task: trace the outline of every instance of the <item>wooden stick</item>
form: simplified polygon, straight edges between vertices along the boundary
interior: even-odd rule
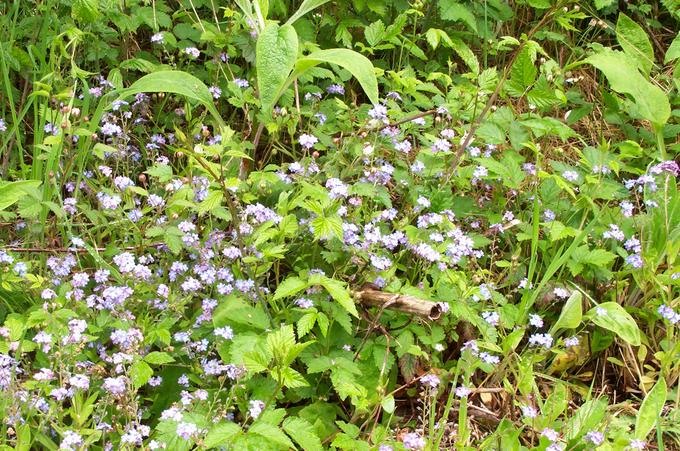
[[[366,305],[396,310],[428,318],[430,320],[436,320],[440,318],[443,312],[440,305],[431,301],[421,299],[411,296],[384,292],[372,289],[363,289],[358,291],[353,291],[354,298],[360,302]]]

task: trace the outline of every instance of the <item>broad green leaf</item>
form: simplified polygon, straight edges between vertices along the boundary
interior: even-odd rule
[[[294,67],[298,51],[298,40],[297,33],[291,24],[280,26],[274,23],[269,23],[259,36],[256,45],[256,64],[258,88],[263,111],[268,115],[283,91],[288,77]]]
[[[678,33],[671,44],[666,52],[664,59],[665,64],[676,59],[680,58],[680,33]]]
[[[660,417],[668,395],[667,390],[667,386],[664,378],[661,374],[658,381],[647,395],[641,405],[637,417],[635,427],[635,436],[637,439],[644,440],[654,427]]]
[[[629,95],[634,99],[637,113],[641,117],[648,120],[658,127],[663,126],[669,118],[671,113],[669,101],[663,90],[646,80],[638,70],[636,65],[626,53],[605,49],[589,57],[585,60],[604,73],[614,91]]]
[[[638,325],[629,313],[620,305],[614,302],[605,302],[594,308],[589,311],[588,315],[596,325],[611,331],[615,333],[625,341],[634,346],[639,346],[641,343],[641,334]]]
[[[289,417],[284,421],[282,426],[285,432],[296,442],[297,442],[304,451],[312,451],[323,450],[323,447],[314,427],[311,423],[304,419],[299,417]]]
[[[298,9],[288,20],[285,25],[291,25],[304,15],[311,11],[328,2],[330,0],[304,0]]]
[[[369,99],[374,104],[379,104],[378,86],[372,63],[364,56],[358,53],[348,49],[328,49],[313,52],[297,61],[295,71],[292,77],[296,77],[313,67],[323,63],[328,63],[337,65],[349,71],[357,80]]]
[[[214,327],[222,327],[226,325],[243,325],[252,327],[262,330],[266,330],[271,326],[270,321],[267,315],[259,304],[253,305],[241,299],[234,296],[229,296],[216,307],[213,314],[213,323]]]
[[[598,10],[603,9],[610,6],[615,3],[616,3],[616,0],[594,0],[594,4],[595,6]]]
[[[33,188],[36,188],[42,183],[37,180],[22,180],[20,181],[8,182],[6,183],[0,182],[0,211],[4,210],[18,201],[26,195],[26,190]]]
[[[535,80],[538,72],[536,68],[529,48],[525,47],[519,54],[513,64],[510,73],[510,78],[506,86],[506,90],[513,96],[518,97],[524,94],[533,83]]]
[[[553,335],[555,331],[562,329],[572,329],[577,327],[580,325],[582,318],[582,294],[578,291],[574,291],[563,306],[560,316],[549,332]]]
[[[297,277],[289,277],[279,284],[274,295],[273,300],[275,301],[287,297],[292,296],[300,291],[304,289],[308,286],[308,283]]]
[[[198,102],[205,106],[212,115],[218,122],[220,126],[226,126],[220,116],[214,105],[212,96],[206,85],[200,80],[187,72],[175,70],[164,70],[148,74],[139,79],[128,88],[120,91],[120,97],[127,97],[138,93],[161,92],[166,92],[181,95]]]
[[[203,444],[208,448],[216,448],[214,447],[229,445],[236,435],[241,433],[241,427],[235,423],[226,422],[228,423],[219,423],[211,428],[206,437]]]
[[[654,54],[652,46],[647,35],[641,26],[624,14],[620,12],[616,27],[617,40],[625,52],[637,62],[640,68],[646,76],[649,76],[651,70],[654,64]]]
[[[591,399],[582,404],[580,408],[573,414],[569,420],[565,435],[565,440],[570,441],[578,438],[591,430],[595,429],[600,423],[606,414],[607,404],[606,399]]]

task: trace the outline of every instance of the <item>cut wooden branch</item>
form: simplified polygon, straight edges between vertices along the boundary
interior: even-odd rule
[[[418,298],[411,296],[384,292],[372,289],[362,289],[353,291],[353,295],[356,300],[366,305],[387,309],[395,310],[424,317],[430,320],[436,320],[440,318],[443,312],[440,304]]]

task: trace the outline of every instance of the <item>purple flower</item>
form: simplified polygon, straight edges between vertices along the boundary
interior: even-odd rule
[[[179,437],[185,440],[190,440],[194,436],[198,434],[198,427],[193,423],[180,422],[177,426],[176,433]]]
[[[590,431],[585,435],[584,439],[589,442],[596,446],[597,446],[601,445],[604,441],[605,437],[603,433],[598,431]]]
[[[318,142],[318,138],[316,136],[308,134],[301,134],[298,139],[299,143],[303,148],[307,149],[311,149]]]
[[[219,99],[222,93],[222,91],[219,87],[215,86],[211,86],[210,88],[209,86],[209,91],[212,95],[214,99]]]
[[[200,56],[200,52],[197,48],[193,47],[188,47],[184,49],[184,53],[188,55],[193,58],[197,58]]]
[[[610,229],[609,230],[604,232],[603,234],[603,238],[606,239],[614,239],[618,241],[622,241],[626,238],[624,234],[617,225],[613,224],[609,224]]]
[[[455,391],[455,395],[460,398],[463,398],[468,396],[473,391],[468,387],[462,386],[458,386]]]
[[[579,176],[577,172],[571,170],[567,170],[562,173],[562,177],[568,181],[573,182],[577,182],[579,178]]]
[[[376,105],[368,111],[368,115],[373,119],[378,120],[385,122],[387,121],[387,108],[383,105],[380,104]]]
[[[405,448],[409,450],[421,450],[425,448],[426,443],[424,439],[416,432],[412,432],[404,435],[402,440]]]
[[[436,389],[440,383],[440,378],[433,374],[427,374],[420,379],[421,384],[425,386],[427,386],[433,389]]]
[[[553,343],[553,337],[548,333],[543,334],[534,334],[529,337],[529,344],[537,346],[542,346],[546,348],[550,348]]]
[[[249,83],[247,80],[238,78],[235,78],[234,81],[237,87],[242,88],[247,88],[249,87]]]
[[[115,396],[121,395],[125,392],[126,388],[127,378],[123,376],[117,377],[110,377],[104,379],[103,387],[106,391]]]
[[[263,401],[259,400],[251,400],[249,403],[249,415],[255,419],[259,417],[262,412],[265,408],[265,404]]]
[[[326,90],[329,94],[333,94],[344,95],[345,93],[345,89],[342,85],[338,84],[332,84],[326,88]]]

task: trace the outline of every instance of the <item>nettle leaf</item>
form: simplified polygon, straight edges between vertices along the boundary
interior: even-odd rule
[[[632,58],[636,60],[643,73],[648,77],[654,64],[654,54],[652,45],[646,33],[643,28],[623,13],[620,12],[616,26],[616,30],[617,40],[625,52]]]
[[[292,296],[308,287],[308,283],[301,279],[297,277],[289,277],[279,284],[274,295],[273,300],[275,301],[287,297]]]
[[[641,333],[637,324],[631,315],[620,305],[614,302],[605,302],[590,310],[587,315],[597,325],[603,328],[611,331],[617,334],[621,339],[634,346],[639,346],[641,343]]]
[[[637,115],[651,122],[657,127],[662,126],[668,121],[671,113],[670,104],[668,98],[662,89],[651,83],[638,71],[636,62],[623,52],[607,49],[603,50],[587,58],[586,61],[604,73],[614,91],[631,96],[635,102],[635,107]]]
[[[299,417],[289,417],[284,421],[282,426],[285,432],[306,451],[313,451],[322,450],[323,448],[321,441],[317,435],[314,426],[308,421]]]
[[[256,67],[258,88],[263,111],[268,115],[271,111],[284,89],[289,75],[293,69],[298,55],[298,40],[297,33],[291,24],[280,26],[274,23],[267,25],[258,38],[256,46]]]
[[[506,85],[506,89],[512,96],[519,97],[523,95],[533,83],[536,78],[538,72],[536,68],[529,48],[525,47],[517,57],[510,71],[510,78]]]
[[[130,377],[134,387],[138,389],[139,388],[148,382],[148,381],[153,375],[153,370],[147,363],[142,360],[136,360],[132,365],[130,369]]]
[[[277,426],[260,421],[258,421],[252,425],[248,431],[248,435],[256,435],[262,439],[274,443],[287,449],[291,449],[295,448],[293,443],[284,432],[281,431]]]
[[[439,0],[438,4],[442,20],[449,21],[461,21],[467,25],[471,30],[476,32],[478,31],[475,17],[472,11],[462,4],[455,1],[447,0]]]
[[[666,382],[663,375],[659,375],[659,379],[652,389],[647,395],[641,405],[637,417],[635,427],[635,437],[641,440],[645,439],[650,433],[661,416],[668,394]]]
[[[71,4],[71,16],[77,21],[85,23],[90,23],[96,21],[100,15],[99,4],[99,0],[74,0]]]
[[[227,445],[231,443],[235,437],[242,432],[240,426],[235,423],[220,423],[212,427],[208,433],[203,443],[205,447],[210,448]]]
[[[313,274],[309,279],[309,285],[319,285],[323,286],[337,303],[350,314],[358,318],[358,313],[356,307],[348,289],[345,286],[343,282],[323,276],[319,274]]]
[[[365,28],[364,32],[367,43],[372,47],[380,43],[383,39],[385,35],[385,27],[384,23],[380,20],[372,23],[367,27]]]

